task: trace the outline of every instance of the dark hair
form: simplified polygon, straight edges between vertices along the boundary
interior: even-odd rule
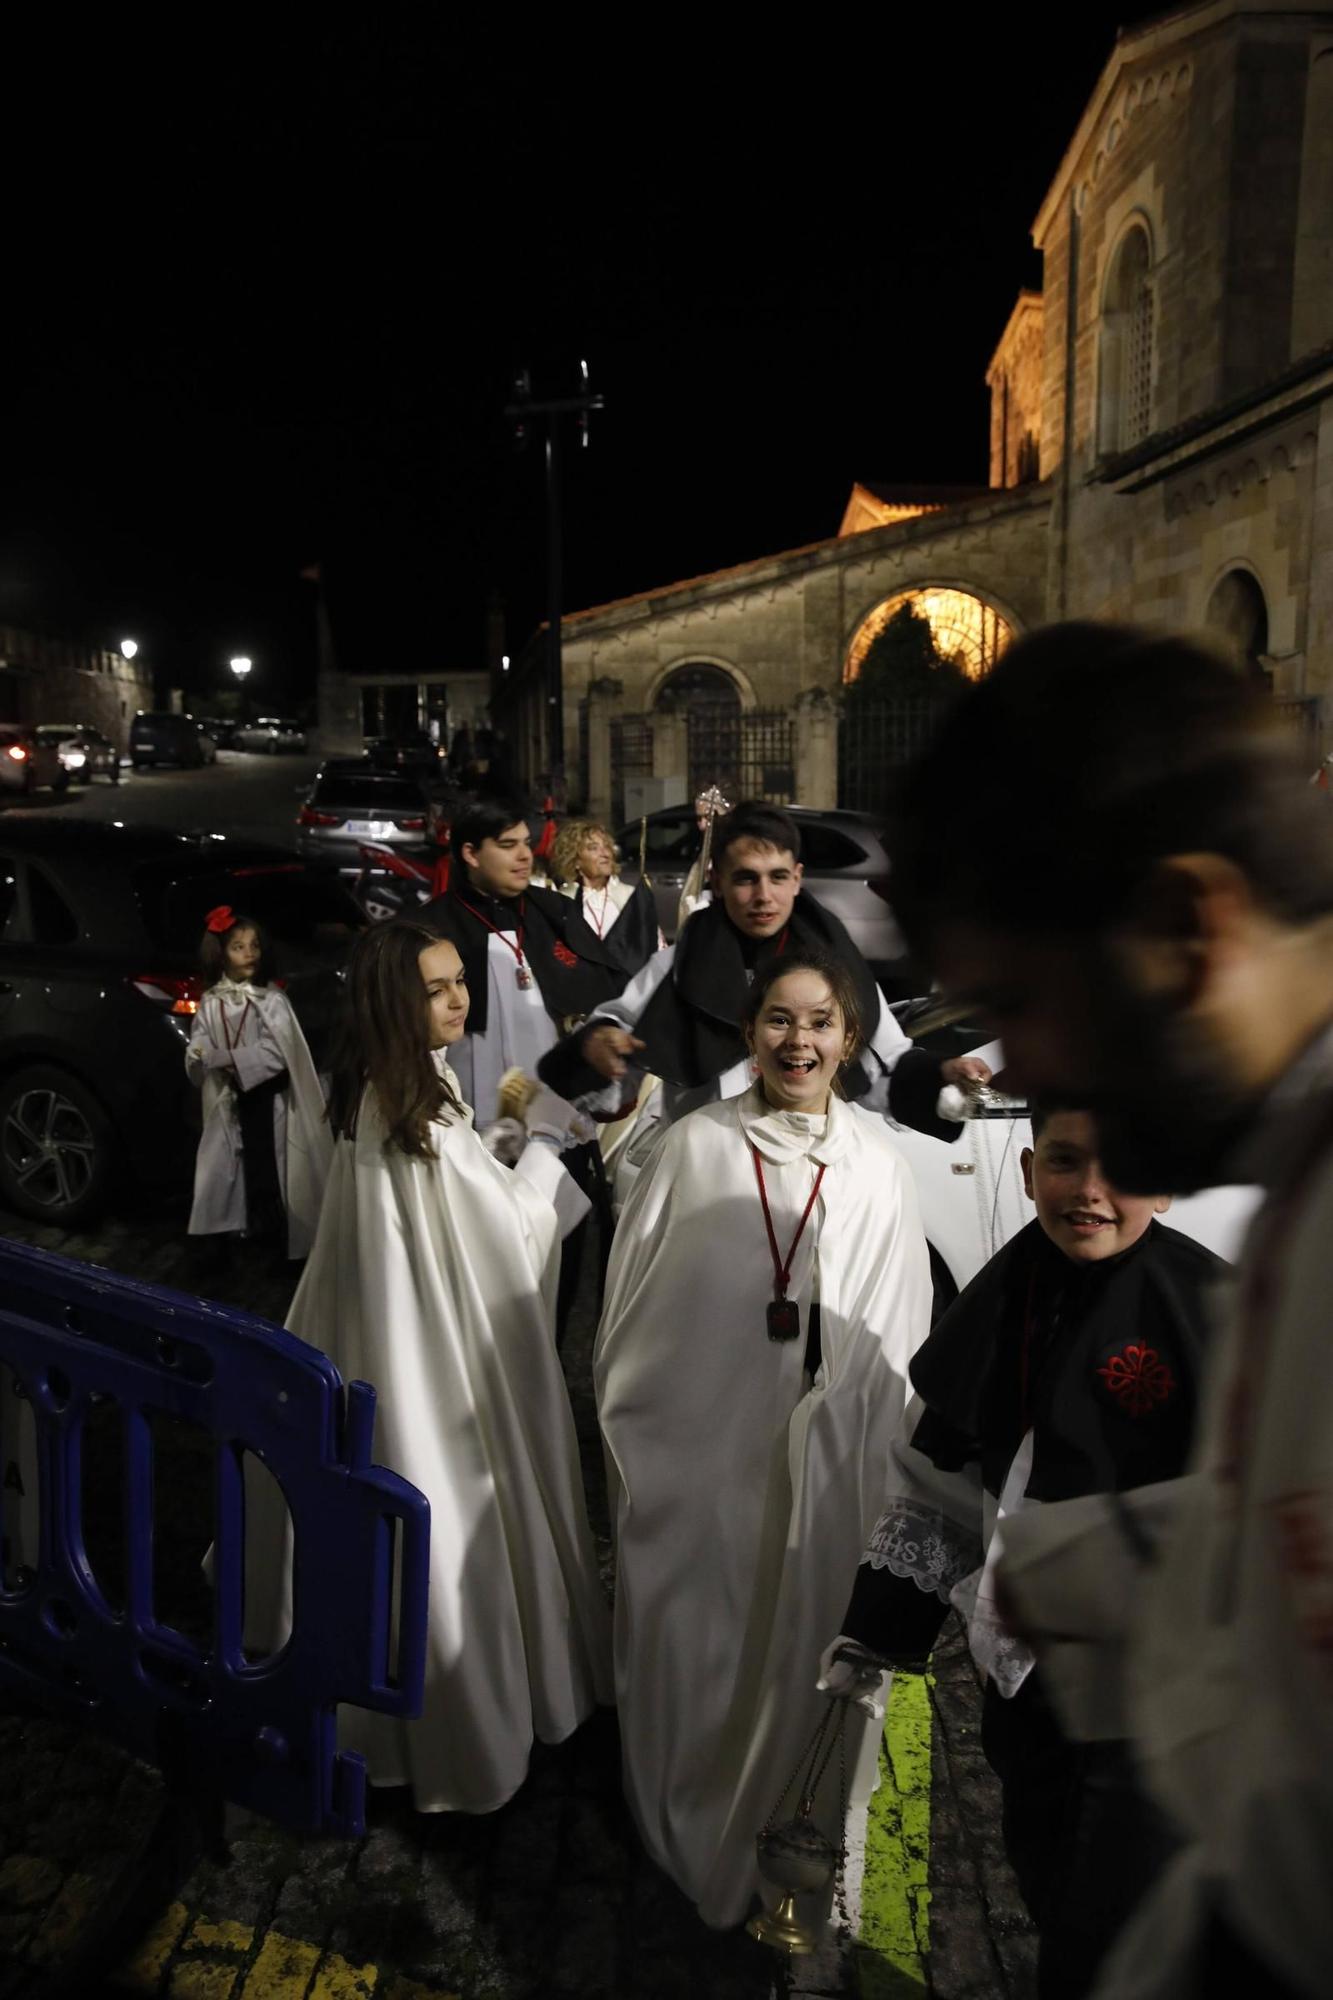
[[[794,820],[784,810],[761,801],[747,800],[739,803],[715,824],[711,849],[713,863],[720,867],[728,847],[742,839],[790,853],[799,862],[801,853],[800,833]]]
[[[514,800],[502,798],[482,800],[468,805],[453,820],[451,832],[451,852],[461,862],[464,845],[479,849],[485,839],[497,839],[513,825],[527,822],[528,815]]]
[[[855,980],[849,968],[840,960],[818,950],[798,947],[775,956],[756,975],[749,988],[741,1019],[742,1027],[753,1032],[765,1002],[775,984],[790,973],[809,970],[824,979],[842,1015],[843,1023],[851,1044],[841,1068],[854,1061],[864,1042],[865,1032]]]
[[[230,922],[223,931],[205,930],[201,941],[198,958],[201,980],[205,990],[213,987],[227,972],[225,956],[226,943],[238,929],[249,929],[255,932],[260,948],[259,960],[250,981],[257,986],[268,986],[273,976],[273,958],[271,941],[265,928],[259,921],[243,912],[234,912]]]
[[[1064,1113],[1090,1113],[1087,1105],[1050,1096],[1029,1099],[1028,1116],[1034,1143],[1038,1141],[1051,1118]]]
[[[460,1114],[463,1108],[436,1069],[429,1043],[429,1005],[418,962],[422,951],[443,941],[439,933],[420,923],[402,919],[363,931],[353,948],[347,970],[347,996],[335,1039],[328,1118],[335,1135],[355,1139],[359,1109],[367,1086],[373,1090],[386,1131],[385,1147],[395,1147],[410,1157],[434,1157],[430,1129],[446,1106]]]
[[[1095,934],[1120,920],[1157,861],[1177,852],[1215,851],[1241,869],[1268,910],[1290,923],[1304,922],[1333,910],[1333,843],[1326,801],[1308,785],[1295,736],[1263,694],[1202,641],[1111,624],[1065,623],[1036,632],[1012,645],[988,678],[961,698],[907,774],[899,798],[891,844],[893,908],[913,948],[929,953],[942,922],[959,918],[1035,934]],[[1043,813],[1063,797],[1069,803],[1054,839]]]

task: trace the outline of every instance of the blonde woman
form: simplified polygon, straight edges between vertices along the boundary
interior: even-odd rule
[[[586,818],[567,821],[556,837],[551,858],[551,874],[561,893],[575,901],[584,924],[604,943],[619,969],[631,977],[665,941],[658,928],[653,894],[646,883],[629,884],[617,878],[617,856],[613,836],[604,825]]]

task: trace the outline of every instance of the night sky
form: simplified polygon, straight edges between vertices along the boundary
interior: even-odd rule
[[[1019,287],[1040,277],[1027,232],[1117,31],[1155,9],[1067,9],[1055,40],[1032,9],[976,16],[885,8],[872,29],[854,15],[812,17],[814,44],[797,42],[795,17],[753,17],[746,37],[719,36],[707,16],[639,15],[622,30],[593,16],[561,42],[523,25],[484,44],[451,31],[228,29],[228,38],[86,40],[9,50],[6,131],[4,428],[0,462],[0,619],[110,643],[132,631],[171,680],[202,695],[243,649],[275,698],[296,699],[313,684],[313,595],[301,567],[323,563],[339,653],[349,667],[446,675],[482,667],[486,602],[498,590],[515,652],[544,610],[544,538],[539,452],[515,457],[501,413],[515,364],[527,362],[539,390],[572,387],[582,356],[607,401],[586,454],[567,453],[567,609],[834,534],[851,480],[985,481],[985,367]]]

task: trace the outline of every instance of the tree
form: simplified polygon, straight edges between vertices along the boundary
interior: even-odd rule
[[[862,662],[859,674],[847,691],[847,704],[852,708],[906,701],[947,704],[967,686],[967,678],[956,663],[938,652],[930,620],[909,601],[900,606],[872,642]]]

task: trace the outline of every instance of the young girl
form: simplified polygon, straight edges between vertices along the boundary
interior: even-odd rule
[[[755,1839],[825,1707],[813,1684],[826,1634],[821,1615],[840,1616],[858,1561],[856,1527],[877,1517],[886,1458],[907,1393],[907,1363],[929,1328],[932,1283],[911,1175],[882,1119],[852,1108],[838,1092],[839,1071],[859,1050],[856,990],[845,968],[795,949],[774,960],[751,987],[743,1025],[758,1079],[747,1094],[702,1107],[673,1125],[631,1192],[616,1235],[594,1365],[617,1539],[615,1660],[628,1800],[649,1851],[716,1927],[743,1919],[757,1884]],[[836,1833],[837,1758],[815,1816]]]
[[[523,1111],[530,1141],[512,1171],[501,1166],[481,1144],[447,1063],[447,1050],[464,1034],[469,999],[456,945],[420,924],[397,920],[362,935],[349,962],[349,1012],[335,1062],[330,1116],[337,1143],[317,1240],[287,1322],[290,1330],[324,1349],[346,1378],[365,1378],[378,1393],[377,1448],[389,1465],[424,1491],[431,1502],[430,1625],[424,1715],[413,1726],[347,1709],[345,1744],[366,1754],[372,1783],[411,1783],[418,1810],[492,1811],[504,1803],[524,1780],[533,1737],[556,1743],[569,1735],[608,1691],[606,1616],[584,1504],[573,1421],[551,1326],[561,1237],[588,1209],[558,1159],[573,1109],[543,1089]]]
[[[304,1036],[286,995],[269,981],[267,942],[259,924],[226,905],[209,912],[199,957],[205,987],[186,1056],[187,1075],[203,1090],[203,1129],[198,1150],[189,1234],[206,1237],[244,1230],[249,1236],[285,1238],[288,1257],[304,1258],[313,1240],[332,1148],[319,1081]]]

